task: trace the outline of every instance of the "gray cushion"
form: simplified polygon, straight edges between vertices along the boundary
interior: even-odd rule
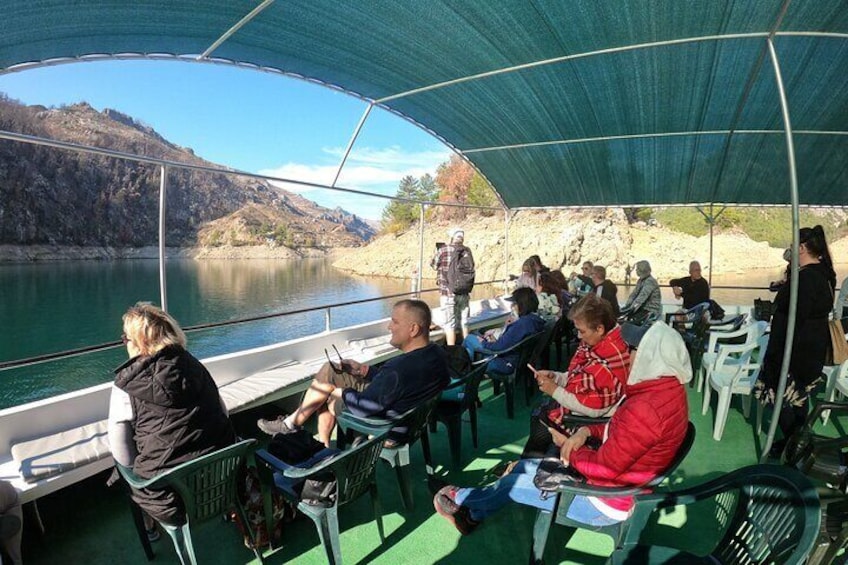
[[[11,453],[14,459],[20,466],[20,473],[26,482],[31,483],[51,477],[106,457],[110,455],[107,433],[107,419],[60,432],[55,434],[18,443],[12,446]]]

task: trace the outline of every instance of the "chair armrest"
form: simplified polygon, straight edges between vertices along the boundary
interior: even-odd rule
[[[337,422],[343,430],[353,429],[353,430],[370,435],[377,434],[387,431],[396,426],[415,411],[419,407],[415,406],[404,413],[392,418],[370,418],[357,416],[345,410],[337,416]]]
[[[570,493],[589,496],[602,497],[615,497],[633,495],[643,493],[647,490],[653,488],[645,484],[645,485],[625,487],[607,487],[576,482],[562,485],[557,492],[566,493]]]
[[[574,414],[563,415],[562,422],[582,426],[588,426],[608,423],[611,417],[592,417]]]
[[[167,483],[170,475],[182,472],[185,468],[194,466],[199,458],[208,457],[212,456],[221,451],[230,449],[245,444],[250,445],[256,443],[256,439],[246,439],[237,442],[225,448],[185,462],[175,467],[162,472],[154,477],[148,479],[144,479],[135,474],[132,469],[121,465],[116,462],[115,464],[119,473],[127,482],[132,487],[136,489],[149,488],[155,489]]]
[[[273,472],[278,472],[286,477],[296,479],[305,479],[324,470],[334,460],[336,456],[331,456],[312,467],[304,468],[296,467],[286,463],[271,454],[267,450],[261,449],[256,451],[254,455],[256,462]]]
[[[158,481],[162,476],[168,474],[166,472],[149,479],[144,479],[135,474],[133,470],[116,462],[115,465],[120,475],[132,488],[137,489],[147,488]]]
[[[819,402],[807,418],[806,425],[811,429],[816,420],[821,417],[822,412],[826,410],[830,410],[832,416],[834,412],[848,413],[848,403],[834,402]]]

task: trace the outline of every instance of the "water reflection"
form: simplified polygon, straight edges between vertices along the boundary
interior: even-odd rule
[[[76,261],[7,265],[0,265],[0,286],[4,295],[0,303],[0,327],[4,328],[0,346],[0,362],[118,340],[121,330],[121,316],[128,306],[141,300],[158,303],[158,262],[151,260],[127,261]],[[166,263],[170,311],[185,326],[251,317],[271,313],[406,292],[410,287],[409,281],[384,278],[351,276],[333,268],[329,258],[289,260],[177,260]],[[111,380],[111,370],[127,357],[123,347],[108,351],[9,371],[0,372],[0,408],[62,393]],[[323,331],[325,324],[324,312],[314,312],[189,333],[189,348],[200,358],[291,339]],[[386,317],[395,298],[332,309],[332,326],[336,328]],[[713,277],[713,286],[764,286],[781,275],[779,270]],[[712,296],[723,305],[752,305],[755,297],[774,297],[767,290],[749,291],[715,289]],[[496,289],[474,288],[473,299],[498,294]],[[675,303],[670,288],[663,288],[663,302]],[[848,264],[837,265],[839,281],[848,273]],[[432,306],[438,303],[438,295],[429,293],[424,299]],[[623,303],[630,290],[622,285],[618,296]]]

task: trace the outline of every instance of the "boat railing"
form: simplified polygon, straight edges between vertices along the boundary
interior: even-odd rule
[[[184,326],[183,331],[187,333],[232,326],[265,320],[323,311],[324,315],[324,332],[327,333],[333,330],[332,323],[332,310],[341,308],[393,299],[398,299],[412,297],[419,297],[424,294],[430,294],[440,291],[437,287],[422,289],[417,289],[405,292],[307,307],[228,320]],[[19,359],[0,362],[0,371],[19,368],[47,362],[60,360],[123,346],[123,342],[119,341],[113,341]],[[504,285],[506,279],[494,279],[475,283],[477,287],[492,285]]]

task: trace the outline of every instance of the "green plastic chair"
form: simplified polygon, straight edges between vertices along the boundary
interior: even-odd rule
[[[263,449],[257,450],[254,455],[263,489],[263,502],[268,532],[272,531],[272,509],[271,488],[275,488],[288,500],[297,504],[297,508],[314,522],[329,563],[342,564],[338,518],[338,508],[369,492],[381,542],[386,541],[375,479],[377,462],[385,439],[388,432],[384,432],[327,459],[310,468],[300,468],[285,463]],[[314,478],[325,480],[328,475],[334,476],[337,482],[335,502],[329,507],[310,504],[300,500],[300,496],[292,487],[290,479],[298,481]]]
[[[816,423],[824,413],[848,415],[848,404],[840,402],[820,402],[809,415],[804,425],[789,439],[783,454],[785,464],[800,471],[807,476],[832,486],[818,488],[823,518],[819,536],[816,545],[807,562],[808,565],[828,564],[834,562],[838,552],[848,547],[848,471],[845,466],[843,453],[848,446],[848,438],[843,433],[834,438],[817,434],[814,430]]]
[[[410,447],[420,439],[427,474],[431,475],[434,469],[431,453],[427,426],[440,395],[438,395],[393,419],[363,418],[355,416],[348,412],[344,412],[336,419],[340,429],[337,442],[340,448],[346,443],[342,438],[349,439],[351,432],[358,432],[367,436],[385,433],[398,426],[408,427],[407,442],[391,446],[384,445],[379,457],[395,469],[404,508],[412,510],[414,506],[412,483],[410,469]]]
[[[703,484],[679,491],[637,496],[630,527],[622,544],[611,557],[614,564],[647,563],[721,563],[726,565],[769,564],[797,564],[804,563],[818,537],[820,522],[819,496],[809,479],[797,471],[786,466],[768,465],[752,465],[738,470]],[[705,500],[715,500],[716,507],[714,516],[725,534],[707,556],[697,556],[682,549],[653,545],[639,545],[640,535],[652,516],[680,505],[688,505]]]
[[[517,351],[519,355],[518,360],[511,373],[500,373],[489,371],[485,374],[493,381],[495,394],[499,394],[501,384],[503,384],[505,393],[507,415],[508,419],[514,419],[514,407],[515,383],[520,380],[524,374],[529,372],[527,365],[530,361],[538,343],[548,332],[547,328],[539,332],[529,336],[511,347],[501,351],[484,350],[479,353],[486,355],[492,355],[496,357],[504,357]]]
[[[254,534],[249,528],[249,523],[238,495],[239,479],[243,476],[248,454],[256,440],[248,439],[225,448],[187,462],[149,479],[141,479],[129,468],[116,464],[119,473],[132,488],[157,490],[166,487],[175,490],[185,505],[187,520],[184,526],[175,526],[159,523],[172,539],[181,563],[196,565],[197,561],[191,535],[191,527],[214,518],[221,518],[234,506],[254,543]],[[138,533],[146,552],[150,548],[142,525]],[[255,556],[263,563],[261,552],[254,549]]]
[[[449,385],[441,395],[432,416],[430,427],[430,431],[435,432],[437,422],[443,423],[447,431],[453,469],[461,469],[462,418],[464,413],[468,411],[473,447],[478,448],[478,436],[477,413],[479,393],[479,387],[491,357],[473,362],[471,371]]]
[[[574,529],[587,529],[606,534],[613,538],[616,548],[620,547],[632,523],[632,516],[626,520],[606,526],[590,526],[567,517],[568,510],[575,495],[606,497],[633,496],[651,492],[669,477],[685,458],[693,445],[696,431],[694,425],[689,421],[686,435],[673,460],[662,473],[646,484],[633,487],[605,487],[576,482],[562,486],[556,494],[556,500],[552,512],[538,511],[533,534],[533,545],[530,557],[530,564],[541,564],[552,522]]]

